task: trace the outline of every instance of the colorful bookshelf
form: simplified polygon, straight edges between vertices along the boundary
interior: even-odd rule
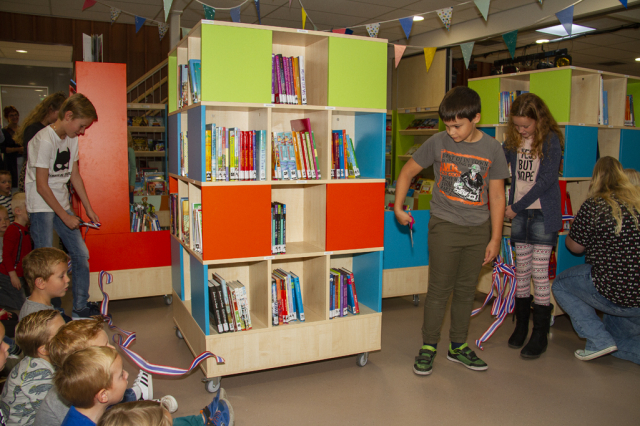
[[[383,214],[386,119],[386,40],[373,39],[321,32],[201,20],[169,55],[169,102],[168,137],[170,192],[202,206],[202,252],[194,251],[193,240],[183,242],[181,228],[171,237],[172,279],[174,295],[174,323],[194,354],[209,350],[225,358],[224,364],[207,361],[203,367],[210,391],[215,391],[222,376],[358,354],[358,365],[365,365],[368,352],[380,349],[382,284]],[[205,182],[205,125],[265,130],[270,137],[272,132],[290,131],[290,120],[309,118],[315,136],[322,180],[275,181],[271,177],[271,149],[266,150],[267,177],[265,181]],[[253,330],[218,334],[209,312],[207,282],[215,271],[228,280],[240,280],[247,288]],[[271,53],[305,57],[308,106],[271,104]],[[300,276],[306,321],[274,326],[271,319],[271,271],[277,268],[290,270]],[[345,267],[354,272],[361,314],[329,319],[329,270],[333,267]],[[361,179],[334,179],[330,177],[331,159],[331,130],[345,129],[352,136],[361,174]],[[178,108],[177,67],[191,59],[201,59],[202,101]],[[271,204],[275,201],[286,204],[286,254],[271,255]],[[180,176],[180,135],[188,131],[188,176]]]

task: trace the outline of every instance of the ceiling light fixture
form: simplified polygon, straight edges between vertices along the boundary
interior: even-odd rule
[[[422,21],[424,20],[424,16],[417,15],[413,16],[413,18],[414,23],[416,21]]]
[[[535,43],[540,44],[549,43],[549,40],[547,39],[540,39],[535,41],[537,42]]]
[[[564,37],[569,35],[565,29],[563,25],[558,25],[536,30],[538,32],[555,35],[557,36]],[[572,25],[572,36],[579,34],[595,31],[597,29],[573,24]]]
[[[16,50],[17,53],[29,53],[25,50]]]
[[[36,92],[41,92],[45,89],[35,89]]]
[[[637,62],[640,62],[640,58],[635,58],[636,63]]]

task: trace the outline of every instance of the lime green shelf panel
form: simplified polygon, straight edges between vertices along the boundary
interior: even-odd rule
[[[546,103],[557,122],[569,122],[570,120],[572,69],[562,69],[562,70],[534,73],[530,74],[530,91],[540,97]]]
[[[271,103],[272,32],[268,30],[202,24],[201,43],[202,101],[221,102],[256,103]]]
[[[480,125],[487,124],[499,124],[499,118],[500,86],[500,78],[493,78],[468,82],[468,87],[476,91],[479,95],[482,101],[481,116]]]
[[[387,47],[385,43],[336,37],[329,37],[328,89],[328,105],[339,107],[386,109],[387,61]]]
[[[393,170],[393,180],[397,179],[402,168],[406,162],[406,160],[399,159],[397,155],[404,155],[414,144],[414,136],[408,135],[402,135],[398,132],[407,128],[416,116],[412,114],[399,114],[396,109],[393,113],[395,118],[394,124],[396,124],[393,129],[394,135],[394,144],[393,161],[394,165]]]
[[[168,56],[168,113],[174,112],[177,108],[177,57],[174,50],[174,53]]]
[[[627,85],[627,95],[633,95],[634,109],[634,117],[638,117],[638,113],[640,113],[640,80],[629,79]],[[636,127],[638,127],[638,122],[636,118]]]

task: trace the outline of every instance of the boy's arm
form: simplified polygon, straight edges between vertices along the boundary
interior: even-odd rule
[[[394,212],[397,220],[401,225],[406,226],[411,222],[410,215],[403,210],[404,202],[412,179],[424,169],[412,158],[407,161],[407,162],[402,169],[397,180],[396,185],[394,207]]]
[[[86,213],[90,220],[96,223],[99,223],[99,218],[95,213],[92,208],[87,194],[84,185],[83,180],[78,170],[78,164],[75,160],[72,170],[70,180],[76,193],[80,199],[84,207],[85,207]]]
[[[49,173],[49,169],[37,167],[36,170],[36,188],[38,193],[55,213],[61,218],[65,225],[71,229],[77,229],[82,221],[77,216],[68,214],[59,203],[48,184]]]
[[[490,216],[491,220],[491,239],[486,249],[483,265],[490,263],[499,253],[500,246],[502,235],[505,207],[504,179],[494,179],[489,181]]]

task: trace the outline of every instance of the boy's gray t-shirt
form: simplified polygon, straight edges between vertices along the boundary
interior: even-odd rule
[[[483,132],[480,140],[474,143],[462,142],[456,142],[444,131],[436,134],[423,143],[421,147],[413,154],[413,160],[424,168],[434,165],[435,185],[431,202],[431,214],[441,219],[463,226],[477,226],[483,224],[489,219],[490,215],[487,205],[489,180],[505,179],[509,177],[509,171],[502,147],[498,141]]]
[[[22,307],[19,313],[19,320],[32,313],[44,310],[54,310],[55,308],[51,305],[47,305],[32,301],[27,298]]]
[[[46,395],[36,414],[33,426],[60,426],[62,423],[69,409],[70,404],[60,396],[55,386],[53,386]]]

